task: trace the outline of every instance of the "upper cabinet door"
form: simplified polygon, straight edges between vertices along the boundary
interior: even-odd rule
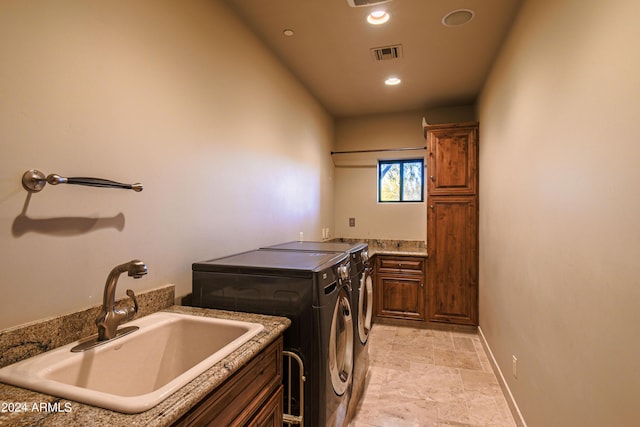
[[[427,167],[428,195],[475,195],[477,191],[477,166],[478,126],[451,127],[443,128],[436,126],[428,126],[426,130],[428,149]]]

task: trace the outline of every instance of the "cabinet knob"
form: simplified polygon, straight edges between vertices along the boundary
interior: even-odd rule
[[[434,209],[435,206],[433,205],[428,206],[431,208],[429,209]]]
[[[435,176],[430,176],[431,181],[435,181]]]

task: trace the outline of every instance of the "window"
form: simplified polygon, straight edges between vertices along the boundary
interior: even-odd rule
[[[380,160],[378,163],[378,202],[422,202],[424,199],[424,188],[423,184],[424,170],[424,159],[409,159],[405,160]]]

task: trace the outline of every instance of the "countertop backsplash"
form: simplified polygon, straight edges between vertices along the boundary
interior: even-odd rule
[[[342,238],[332,240],[336,242],[357,243],[367,243],[369,247],[369,252],[371,256],[377,253],[388,254],[408,255],[427,256],[426,246],[426,242],[421,240],[399,240],[377,239],[364,239]]]
[[[36,321],[27,324],[14,327],[0,332],[0,368],[98,333],[94,322],[99,313],[101,304],[88,309],[73,313]],[[157,288],[140,292],[137,296],[140,307],[135,319],[170,307],[175,304],[175,286],[170,284]],[[116,301],[116,307],[121,308],[126,305],[130,305],[131,301],[127,296]]]

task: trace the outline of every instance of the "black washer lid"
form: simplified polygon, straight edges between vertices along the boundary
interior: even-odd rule
[[[243,269],[256,269],[273,270],[296,271],[318,272],[332,267],[347,260],[348,256],[346,253],[334,252],[284,251],[280,250],[259,249],[229,256],[196,263],[192,265],[193,271],[222,271],[228,268],[232,268],[236,270]]]

